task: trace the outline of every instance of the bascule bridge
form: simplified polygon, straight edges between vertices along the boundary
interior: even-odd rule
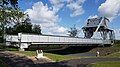
[[[106,45],[113,45],[113,42],[115,38],[114,33],[114,31],[108,28],[107,24],[108,24],[109,21],[110,20],[105,17],[95,17],[97,18],[92,18],[87,20],[87,24],[82,28],[84,33],[84,38],[80,37],[74,37],[66,36],[50,35],[46,35],[42,34],[42,35],[31,34],[27,33],[27,34],[22,33],[18,33],[18,35],[6,35],[6,46],[15,46],[19,47],[19,48],[24,50],[24,48],[28,48],[28,46],[33,45],[37,45],[35,44],[40,45],[61,45],[76,46],[96,46],[103,45],[101,46]],[[100,34],[102,38],[103,39],[96,39],[95,37],[96,33],[100,33]]]

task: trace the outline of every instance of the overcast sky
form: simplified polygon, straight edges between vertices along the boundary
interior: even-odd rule
[[[77,28],[80,29],[80,36],[84,36],[83,35],[81,28],[86,25],[86,20],[90,17],[101,16],[105,16],[111,20],[111,21],[112,22],[108,23],[108,27],[115,30],[117,40],[118,39],[120,39],[120,0],[19,0],[19,5],[20,9],[21,9],[29,14],[31,21],[34,24],[40,24],[42,29],[42,33],[45,34],[63,35],[67,35],[67,32],[69,28],[74,26],[75,24]]]

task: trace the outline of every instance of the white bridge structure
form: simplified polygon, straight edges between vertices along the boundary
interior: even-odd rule
[[[105,21],[109,20],[104,17],[98,17],[96,18],[88,19],[87,25],[86,26],[82,28],[84,32],[84,36],[85,34],[84,38],[78,37],[61,36],[53,35],[42,35],[32,34],[18,33],[18,35],[6,35],[5,39],[6,41],[6,46],[14,46],[18,47],[23,50],[25,49],[23,48],[27,48],[31,45],[36,45],[34,44],[41,45],[62,45],[77,46],[96,46],[103,45],[101,46],[108,45],[113,45],[114,36],[112,35],[114,34],[113,31],[113,30],[108,29],[106,24],[108,23]],[[92,38],[94,34],[95,35],[96,32],[102,33],[101,34],[102,39],[98,39]]]
[[[6,35],[6,46],[14,46],[22,48],[20,49],[28,48],[28,46],[36,44],[43,45],[66,45],[73,46],[77,45],[82,46],[92,46],[110,44],[108,45],[112,44],[112,41],[110,40],[94,39],[90,39],[86,38],[73,37],[61,36],[45,35],[40,35],[28,34],[18,33],[18,35],[14,36],[16,35]]]

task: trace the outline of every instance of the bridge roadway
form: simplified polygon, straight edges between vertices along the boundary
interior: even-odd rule
[[[70,46],[75,45],[86,46],[90,45],[93,46],[97,44],[97,45],[112,44],[111,41],[112,40],[108,40],[96,39],[90,39],[77,37],[73,37],[63,36],[49,35],[42,35],[28,34],[19,33],[18,35],[6,35],[6,46],[11,46],[12,45],[17,46],[21,48],[28,48],[29,45],[39,44],[40,45],[72,45]]]

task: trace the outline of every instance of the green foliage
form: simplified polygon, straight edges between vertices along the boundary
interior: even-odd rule
[[[120,40],[115,40],[114,42],[116,47],[120,47]]]
[[[24,33],[32,33],[32,25],[29,19],[27,17],[26,20],[20,23],[18,23],[15,25],[14,25],[13,29],[12,34],[17,34],[21,32]],[[9,29],[10,29],[10,28],[9,27]]]
[[[3,43],[0,43],[0,49],[3,49],[4,47]]]
[[[13,34],[17,35],[19,33],[28,33],[41,34],[41,30],[40,25],[34,25],[34,27],[31,23],[31,20],[30,20],[28,15],[26,14],[27,15],[23,15],[25,16],[21,18],[22,20],[22,22],[18,21],[19,22],[15,23],[15,25],[11,27],[12,26],[10,26],[5,29],[7,34]]]
[[[24,12],[20,11],[21,10],[16,10],[11,7],[8,7],[4,6],[0,8],[0,16],[1,14],[0,18],[0,22],[4,22],[5,26],[7,23],[14,22],[18,21],[16,22],[18,22],[20,18],[22,18],[24,16]]]
[[[33,27],[33,33],[36,34],[43,34],[41,33],[41,29],[40,25],[36,25],[36,23]]]
[[[100,62],[94,63],[89,65],[89,67],[120,67],[120,61],[110,61],[108,62]]]
[[[76,27],[74,26],[75,27],[71,28],[70,29],[68,32],[70,37],[76,37],[78,35],[78,31]]]
[[[4,7],[0,7],[0,28],[2,36],[4,34],[5,34],[6,29],[5,31],[5,29],[10,26],[10,24],[14,23],[18,23],[22,20],[20,20],[24,15],[24,13],[22,11],[13,9],[14,8],[10,7],[2,6]]]
[[[0,34],[0,43],[3,43],[4,41],[2,36]]]
[[[0,5],[1,7],[5,6],[10,5],[16,9],[18,8],[18,0],[0,0]]]
[[[26,14],[22,11],[16,8],[18,8],[18,0],[0,0],[0,35],[3,36],[7,33],[8,34],[17,34],[21,32],[24,33],[30,33],[41,34],[41,30],[40,25],[34,25],[33,29],[32,30],[32,25],[29,18],[28,14]]]

